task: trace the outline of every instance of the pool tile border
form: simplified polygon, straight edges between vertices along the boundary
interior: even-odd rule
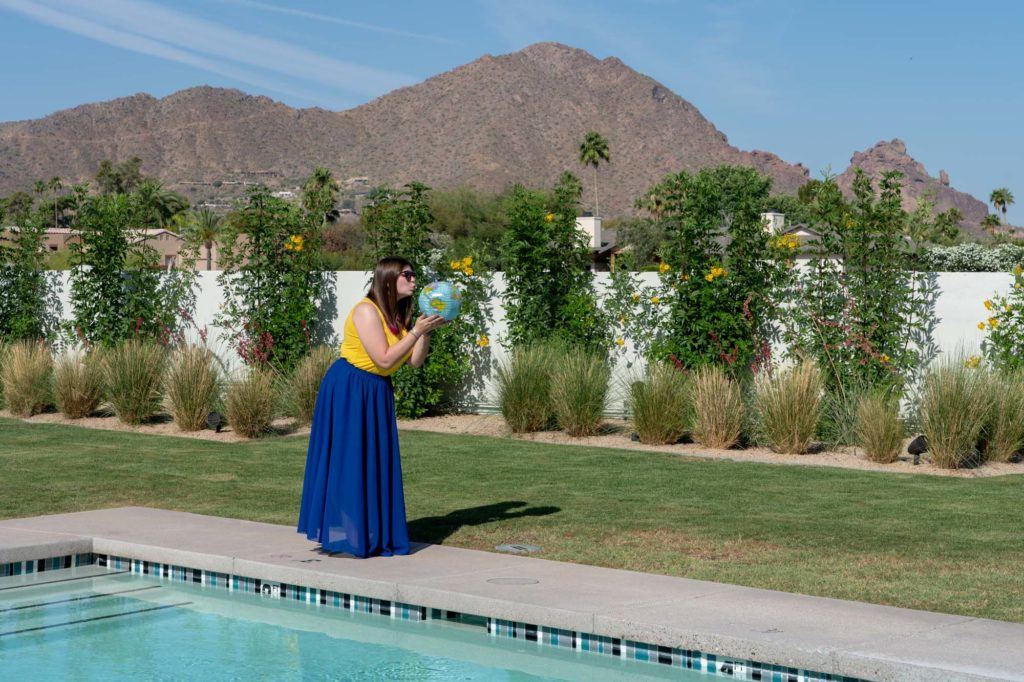
[[[94,555],[89,553],[76,554],[6,563],[0,564],[0,577],[10,577],[42,572],[50,570],[56,570],[94,564]]]
[[[29,564],[58,568],[94,564],[108,569],[153,576],[160,579],[302,602],[332,608],[410,621],[445,620],[478,626],[492,637],[536,642],[538,646],[552,646],[703,673],[720,678],[750,682],[861,682],[856,678],[715,655],[706,652],[668,647],[533,624],[472,615],[309,587],[113,555],[94,553],[64,556],[43,560],[0,565],[0,572],[10,566]]]

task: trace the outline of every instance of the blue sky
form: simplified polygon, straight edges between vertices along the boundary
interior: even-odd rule
[[[946,169],[953,185],[986,201],[992,187],[1007,186],[1019,197],[1010,211],[1011,222],[1024,223],[1024,87],[1024,50],[1019,46],[1024,25],[1024,2],[798,1],[699,2],[684,0],[589,1],[480,0],[472,2],[361,2],[314,0],[0,0],[0,121],[36,118],[73,105],[144,92],[159,96],[199,84],[234,87],[301,107],[347,108],[488,54],[504,54],[538,41],[553,40],[585,49],[598,57],[615,56],[691,101],[739,148],[769,150],[792,162],[804,162],[815,177],[828,168],[841,173],[853,152],[899,136],[933,176]]]

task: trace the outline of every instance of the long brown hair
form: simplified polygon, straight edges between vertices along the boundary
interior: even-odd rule
[[[381,311],[391,332],[397,335],[400,330],[409,330],[412,314],[412,296],[399,300],[397,294],[397,280],[401,272],[407,269],[412,269],[412,264],[405,259],[394,256],[382,258],[376,265],[367,298],[374,302]]]

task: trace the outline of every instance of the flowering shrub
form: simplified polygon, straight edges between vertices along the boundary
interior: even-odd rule
[[[922,251],[919,268],[940,272],[1007,272],[1018,266],[1024,265],[1024,246],[1016,244],[1001,244],[993,248],[986,247],[975,242],[948,247],[935,246]]]
[[[978,323],[978,328],[988,332],[982,344],[982,353],[998,370],[1024,370],[1024,268],[1018,265],[1013,270],[1014,281],[1012,287],[1007,295],[997,295],[985,301],[986,319]]]
[[[756,371],[770,361],[770,343],[776,334],[779,293],[787,280],[797,242],[791,237],[775,238],[765,229],[760,214],[772,183],[750,168],[722,166],[691,175],[684,172],[669,176],[652,192],[664,197],[663,213],[667,236],[656,286],[641,286],[627,260],[613,272],[606,306],[616,324],[615,347],[623,353],[628,338],[643,356],[651,360],[669,359],[686,368],[715,363],[740,372]]]
[[[506,290],[503,295],[509,339],[514,347],[553,338],[596,352],[606,353],[610,337],[607,317],[598,305],[590,268],[591,256],[585,237],[576,225],[580,187],[575,175],[565,172],[549,196],[517,185],[512,189],[506,203],[508,226],[504,245]]]
[[[289,373],[315,343],[322,342],[329,333],[324,325],[318,324],[318,309],[329,307],[329,282],[322,263],[322,226],[325,209],[319,205],[300,207],[272,196],[266,188],[260,187],[249,191],[244,205],[234,213],[221,239],[221,259],[223,271],[217,278],[223,289],[224,302],[216,323],[228,329],[238,354],[245,364],[252,366],[272,366],[285,373]],[[325,203],[331,197],[321,197]]]
[[[431,242],[429,228],[433,220],[427,201],[428,187],[419,183],[411,183],[400,190],[381,188],[375,191],[372,204],[363,212],[363,224],[371,246],[367,265],[371,266],[382,257],[398,255],[410,261],[418,273],[413,298],[417,300],[422,287],[437,279],[451,281],[463,294],[460,316],[432,334],[430,352],[422,368],[403,367],[393,376],[398,416],[405,418],[416,418],[458,404],[468,388],[480,389],[490,364],[490,342],[485,333],[491,319],[490,300],[493,294],[491,274],[481,269],[473,255],[466,255],[456,258],[445,249],[434,248]]]
[[[861,389],[874,388],[901,392],[936,352],[932,336],[935,321],[933,309],[938,290],[932,273],[912,272],[905,266],[911,255],[902,231],[910,219],[901,206],[901,176],[897,173],[883,174],[877,195],[870,179],[859,170],[853,183],[854,201],[845,202],[834,179],[826,179],[818,188],[812,208],[816,227],[822,237],[811,244],[808,267],[799,274],[791,291],[784,336],[795,358],[815,360],[823,373],[825,385],[844,405]]]

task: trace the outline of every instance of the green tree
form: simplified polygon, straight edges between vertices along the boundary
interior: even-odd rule
[[[182,196],[165,187],[161,182],[155,180],[147,179],[141,182],[133,192],[134,198],[138,211],[137,218],[140,222],[139,226],[151,229],[168,227],[174,218],[188,209],[188,201]]]
[[[503,295],[509,338],[514,346],[555,337],[602,352],[607,351],[608,327],[606,318],[597,305],[590,268],[591,256],[585,235],[576,227],[579,199],[579,182],[570,174],[565,174],[549,195],[517,185],[510,192],[506,205],[508,226],[504,243],[506,289]]]
[[[201,243],[206,250],[206,271],[212,270],[212,252],[214,244],[219,239],[223,226],[223,219],[211,210],[204,208],[196,211],[192,211],[189,216],[186,229],[186,235],[197,243]]]
[[[613,274],[618,295],[612,298],[613,313],[618,316],[622,330],[650,360],[671,359],[688,369],[706,364],[720,364],[740,375],[759,367],[770,359],[770,343],[777,333],[778,294],[786,277],[785,260],[791,257],[790,251],[776,248],[777,239],[765,230],[761,218],[772,182],[749,167],[721,166],[691,174],[684,172],[670,175],[660,184],[666,198],[664,216],[666,237],[662,247],[659,285],[647,291],[623,289],[622,283],[628,281],[628,272]]]
[[[224,306],[218,316],[218,324],[227,328],[240,358],[248,365],[269,365],[282,372],[290,372],[313,344],[325,342],[329,332],[321,318],[334,318],[335,312],[329,278],[323,269],[322,250],[323,213],[307,212],[301,207],[272,196],[266,187],[254,187],[247,192],[244,205],[226,221],[220,236],[221,274],[217,277],[224,293]]]
[[[998,215],[990,213],[986,215],[981,224],[990,235],[994,235],[996,228],[1001,227],[1001,221]]]
[[[303,185],[301,197],[303,208],[310,216],[321,216],[321,226],[325,227],[335,222],[340,215],[336,207],[340,190],[339,185],[330,170],[322,167],[317,167]]]
[[[53,224],[54,229],[58,228],[60,204],[57,194],[63,187],[61,179],[55,176],[47,184],[47,188],[51,193],[52,197],[54,221]]]
[[[7,205],[7,220],[13,224],[9,229],[0,228],[0,342],[25,339],[56,339],[62,303],[58,296],[56,275],[46,270],[44,244],[49,214],[47,207],[34,208],[32,201],[26,202],[19,200]]]
[[[95,175],[95,179],[101,193],[106,194],[128,193],[137,188],[145,179],[141,172],[142,160],[136,156],[119,164],[115,164],[109,159],[102,160]]]
[[[1008,206],[1014,204],[1014,197],[1011,191],[1007,187],[1002,187],[993,190],[990,195],[990,202],[1002,215],[1004,226],[1006,223],[1006,217]]]
[[[601,162],[610,162],[610,153],[607,140],[598,132],[589,131],[579,146],[579,160],[582,165],[593,167],[594,175],[594,215],[599,216],[598,186],[597,171]]]
[[[156,252],[148,246],[139,228],[145,208],[133,194],[118,193],[85,197],[83,189],[75,216],[79,239],[72,243],[71,298],[74,310],[73,330],[77,337],[105,346],[130,337],[147,337],[169,344],[178,339],[194,305],[195,274],[192,268],[193,255],[186,250],[177,269],[166,273],[161,269]]]
[[[901,206],[901,173],[883,172],[876,188],[869,176],[858,169],[853,184],[854,201],[846,204],[834,179],[827,179],[820,188],[813,204],[816,215],[815,229],[823,236],[809,245],[809,262],[798,278],[787,318],[786,338],[794,356],[815,359],[824,372],[829,389],[844,402],[860,390],[887,390],[900,394],[918,378],[918,374],[934,355],[934,305],[937,288],[932,273],[911,271],[909,265],[917,259],[917,250],[935,229],[929,202],[921,202],[915,214],[908,216]]]

